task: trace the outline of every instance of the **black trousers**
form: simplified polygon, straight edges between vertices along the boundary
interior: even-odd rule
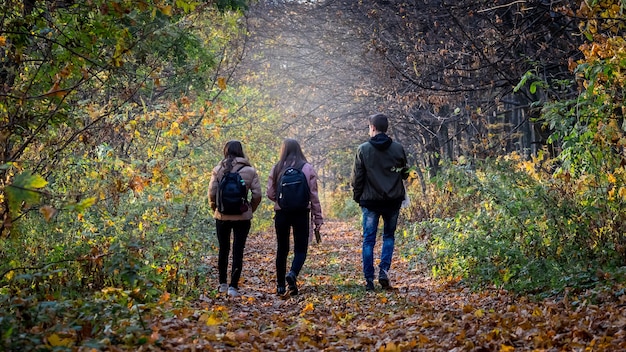
[[[245,245],[251,226],[251,220],[226,221],[222,220],[216,220],[216,232],[219,244],[218,266],[219,280],[219,284],[227,283],[227,276],[228,262],[231,244],[230,237],[231,232],[233,233],[232,252],[232,261],[230,286],[238,289],[238,284],[242,270],[243,256]]]
[[[276,268],[277,286],[284,287],[285,282],[287,262],[290,246],[290,233],[293,229],[294,245],[294,257],[291,264],[291,269],[297,277],[303,266],[307,255],[308,247],[310,219],[309,214],[309,210],[299,211],[292,211],[288,212],[279,210],[275,214],[275,227],[277,242]]]

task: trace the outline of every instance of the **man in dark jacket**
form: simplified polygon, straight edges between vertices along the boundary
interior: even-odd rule
[[[379,218],[383,219],[382,247],[379,268],[379,282],[383,289],[391,289],[388,275],[394,250],[395,232],[401,205],[404,198],[404,191],[403,181],[407,176],[407,160],[403,145],[393,141],[386,133],[388,128],[388,119],[386,115],[378,113],[369,117],[369,130],[370,140],[360,145],[357,150],[354,163],[352,176],[353,198],[360,206],[362,210],[363,236],[362,254],[363,272],[366,282],[366,290],[370,291],[374,290],[374,280],[375,272],[373,261]]]

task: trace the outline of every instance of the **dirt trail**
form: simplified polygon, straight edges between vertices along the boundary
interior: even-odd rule
[[[612,304],[606,307],[563,301],[548,301],[533,303],[503,291],[473,293],[461,285],[452,283],[445,284],[434,281],[419,270],[409,270],[408,263],[397,255],[394,259],[390,276],[394,291],[382,291],[378,285],[376,292],[365,292],[361,271],[360,247],[361,239],[360,229],[343,222],[325,223],[323,243],[311,245],[305,266],[298,280],[300,291],[298,296],[283,298],[275,296],[274,269],[275,242],[273,233],[251,234],[246,248],[241,287],[242,297],[234,298],[212,293],[198,301],[196,309],[178,311],[178,316],[158,322],[158,329],[164,339],[163,348],[167,350],[296,351],[374,351],[506,351],[535,350],[556,351],[585,350],[618,350],[626,348],[626,312],[623,304]],[[381,250],[378,242],[375,255]]]

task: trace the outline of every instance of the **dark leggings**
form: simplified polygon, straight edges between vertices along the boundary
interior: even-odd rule
[[[251,220],[246,220],[228,221],[216,220],[216,231],[219,244],[218,269],[219,275],[219,284],[227,283],[227,272],[230,247],[230,233],[233,232],[233,250],[230,286],[238,289],[238,282],[240,278],[242,270],[243,255],[247,237],[251,227]]]
[[[307,255],[309,236],[309,210],[287,212],[280,210],[275,212],[275,228],[277,240],[276,270],[277,286],[284,287],[285,281],[287,262],[290,246],[290,230],[293,229],[294,245],[294,256],[291,265],[291,270],[297,276],[300,272],[304,264]]]

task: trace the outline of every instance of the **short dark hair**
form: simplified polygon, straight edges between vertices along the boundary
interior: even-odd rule
[[[377,113],[377,114],[372,115],[369,117],[369,121],[370,125],[374,126],[376,130],[376,131],[385,133],[386,131],[387,133],[388,125],[388,119],[386,115],[381,113]]]

